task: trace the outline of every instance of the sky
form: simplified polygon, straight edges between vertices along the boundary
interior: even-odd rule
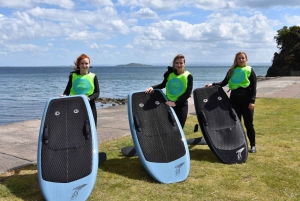
[[[91,65],[115,65],[131,63],[137,63],[155,65],[170,65],[177,54],[184,54],[187,64],[196,63],[232,63],[237,52],[242,51],[247,52],[249,63],[264,63],[271,64],[275,52],[279,52],[274,37],[283,26],[300,26],[300,0],[181,0],[31,0],[0,0],[0,66],[70,66],[80,54],[87,54],[91,59]]]

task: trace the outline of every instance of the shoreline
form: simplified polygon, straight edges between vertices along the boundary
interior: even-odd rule
[[[127,98],[114,98],[104,97],[100,97],[95,100],[96,103],[100,103],[100,106],[103,107],[99,109],[101,109],[105,108],[119,105],[123,105],[127,104]],[[261,76],[257,76],[257,82],[262,81],[273,79],[279,78],[277,77],[269,77]],[[105,107],[106,106],[108,107]]]
[[[41,119],[33,119],[24,121],[5,124],[0,126],[1,139],[0,144],[0,174],[17,168],[18,167],[23,167],[32,164],[36,164],[37,160],[37,143],[40,130]],[[98,115],[97,129],[98,137],[98,142],[101,148],[101,143],[125,136],[130,136],[130,130],[128,120],[128,113],[126,104],[97,109]],[[300,76],[292,76],[290,77],[278,77],[268,78],[262,77],[258,78],[257,91],[257,98],[297,98],[300,102]],[[189,97],[189,114],[193,116],[195,111],[193,99]],[[283,104],[284,100],[282,100]]]
[[[95,103],[99,104],[100,102],[100,108],[98,105],[97,110],[97,111],[99,110],[106,109],[112,107],[126,105],[127,103],[127,98],[116,98],[102,97],[98,97],[95,101]],[[260,76],[261,75],[257,76],[257,82],[264,81],[272,79],[280,78],[278,77],[270,77]],[[17,123],[28,121],[32,121],[41,120],[41,118],[38,118],[34,119],[30,119],[21,121],[11,122],[3,124],[0,125],[1,126]]]

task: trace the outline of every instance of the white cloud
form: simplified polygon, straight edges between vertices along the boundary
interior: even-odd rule
[[[285,15],[285,19],[289,27],[290,26],[300,26],[300,15],[296,15],[290,16],[292,15],[289,14]]]
[[[137,7],[148,8],[156,10],[176,10],[182,7],[189,7],[215,11],[222,10],[228,10],[240,8],[242,9],[249,8],[262,8],[283,7],[287,6],[294,7],[300,7],[299,0],[284,0],[286,1],[278,0],[243,0],[245,1],[237,0],[182,0],[178,1],[170,0],[118,0],[118,5],[132,7]]]
[[[116,1],[108,0],[15,0],[8,1],[0,0],[1,11],[0,16],[0,55],[17,53],[24,55],[28,52],[43,52],[46,58],[59,52],[64,56],[85,51],[93,51],[110,60],[136,58],[163,59],[172,57],[178,53],[185,53],[191,59],[197,59],[213,60],[217,53],[220,59],[230,57],[238,50],[243,50],[249,52],[257,58],[272,57],[276,46],[274,39],[278,29],[284,26],[300,25],[300,17],[297,13],[298,0],[288,0],[284,1],[274,0],[261,1],[257,0],[177,0],[120,0]]]
[[[114,3],[110,0],[84,0],[85,2],[90,3],[97,7],[112,6],[114,6]]]
[[[174,12],[174,13],[167,15],[167,19],[176,18],[174,17],[183,16],[187,16],[191,15],[191,12]]]
[[[300,7],[299,0],[263,0],[245,0],[241,1],[235,0],[235,4],[238,5],[240,5],[240,7],[246,6],[252,8],[263,8],[280,7],[288,6],[291,7]]]
[[[124,48],[133,49],[133,46],[129,44],[128,44],[124,46],[126,47]]]
[[[9,45],[5,45],[5,48],[10,52],[25,52],[23,51],[37,53],[44,52],[48,51],[49,48],[47,47],[39,46],[32,44],[7,44]]]
[[[182,5],[184,1],[158,0],[118,0],[118,1],[117,5],[121,6],[134,7],[151,8],[159,10],[173,10],[177,9]]]
[[[99,47],[96,43],[92,43],[90,46],[91,49],[99,49]]]
[[[158,15],[150,9],[148,8],[141,8],[140,10],[132,14],[133,18],[134,17],[145,19],[157,19],[158,17]]]
[[[62,8],[68,9],[72,9],[74,6],[75,5],[73,1],[71,0],[13,0],[9,1],[5,0],[0,0],[0,3],[1,7],[4,7],[18,9],[26,9],[31,8],[36,6],[45,4],[50,5],[58,6]]]
[[[107,44],[100,45],[100,48],[99,45],[97,43],[93,43],[88,46],[92,49],[101,49],[99,48],[104,49],[112,49],[117,48],[117,47],[113,45]]]

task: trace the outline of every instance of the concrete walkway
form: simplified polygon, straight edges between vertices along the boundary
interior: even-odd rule
[[[0,174],[18,168],[37,163],[37,144],[41,120],[31,120],[27,121],[0,126]],[[117,138],[130,135],[130,132],[127,113],[127,108],[126,104],[121,106],[116,106],[98,110],[98,136],[99,144]],[[274,98],[278,97],[283,98],[300,98],[300,76],[298,77],[288,77],[266,78],[257,83],[257,97],[261,97]],[[189,100],[189,113],[191,114],[195,113],[192,97]]]

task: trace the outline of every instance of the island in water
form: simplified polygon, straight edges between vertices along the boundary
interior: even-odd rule
[[[143,64],[137,63],[128,63],[130,64],[125,64],[115,65],[119,67],[125,66],[123,67],[141,67],[139,66],[143,67],[152,66],[150,65]]]

